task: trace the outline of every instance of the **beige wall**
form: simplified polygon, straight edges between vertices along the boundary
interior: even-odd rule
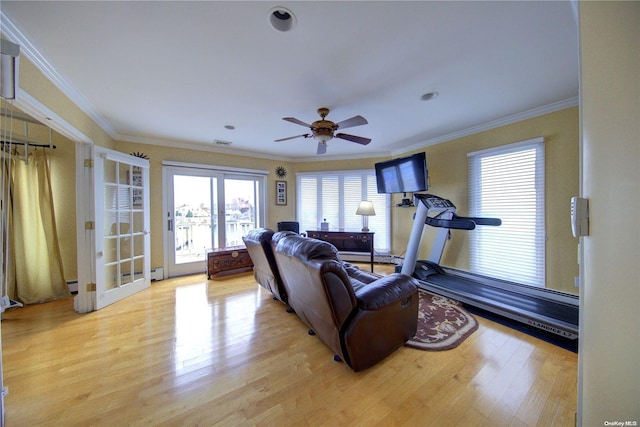
[[[570,293],[577,294],[579,289],[575,287],[574,277],[578,276],[577,241],[571,234],[569,210],[569,199],[579,193],[579,116],[577,106],[541,116],[425,148],[430,180],[429,192],[448,199],[456,205],[458,213],[463,216],[469,213],[467,153],[539,137],[545,138],[546,214],[547,241],[546,246],[546,283],[548,288]],[[452,230],[452,238],[447,244],[442,261],[442,265],[468,270],[469,266],[468,231]],[[392,208],[392,252],[398,256],[404,253],[408,241],[414,208]],[[424,237],[419,258],[428,258],[431,244],[435,236],[435,229],[427,227]]]

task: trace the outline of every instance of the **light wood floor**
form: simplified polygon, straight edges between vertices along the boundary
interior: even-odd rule
[[[441,352],[429,352],[403,347],[375,367],[355,374],[346,365],[332,360],[332,352],[314,336],[309,336],[296,315],[286,313],[284,307],[258,286],[250,273],[217,280],[206,280],[205,274],[155,282],[150,289],[94,313],[75,314],[71,299],[17,309],[5,313],[1,326],[5,384],[10,389],[5,401],[7,427],[44,425],[67,426],[179,425],[224,426],[257,425],[284,426],[573,426],[576,407],[577,355],[573,353],[479,317],[480,328],[458,348]],[[380,272],[390,267],[376,266]]]

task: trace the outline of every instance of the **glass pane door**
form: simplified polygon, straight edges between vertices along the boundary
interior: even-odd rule
[[[150,259],[148,179],[148,161],[136,158],[132,156],[96,147],[94,159],[95,169],[96,219],[95,223],[96,235],[96,300],[95,305],[98,309],[131,295],[149,286],[150,280]]]
[[[207,250],[218,247],[217,243],[219,234],[218,195],[221,176],[211,171],[197,169],[175,168],[165,168],[165,178],[167,194],[167,227],[165,247],[167,252],[167,272],[169,277],[202,272],[205,272],[205,261]]]
[[[242,236],[263,223],[264,213],[262,189],[264,178],[260,176],[230,174],[212,170],[193,168],[165,166],[165,174],[167,209],[167,222],[165,248],[167,252],[166,263],[169,277],[204,272],[206,268],[206,254],[211,249],[243,245]]]
[[[258,220],[259,216],[257,212],[256,205],[257,196],[259,189],[258,184],[254,178],[224,178],[225,207],[224,224],[224,247],[238,246],[243,245],[242,236],[246,235],[250,230],[257,228]]]
[[[217,178],[211,177],[180,175],[175,175],[173,181],[173,188],[174,200],[173,207],[175,226],[174,236],[175,248],[175,254],[174,263],[181,264],[202,261],[206,250],[213,247],[217,247],[217,206],[215,202],[217,198]]]

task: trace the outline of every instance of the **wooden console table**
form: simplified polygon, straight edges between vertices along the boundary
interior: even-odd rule
[[[329,231],[307,230],[307,237],[326,241],[332,243],[339,251],[350,252],[359,252],[370,253],[370,257],[371,271],[374,271],[374,232],[363,232],[357,231],[353,232],[345,231]]]
[[[207,276],[209,280],[212,277],[238,273],[252,270],[253,264],[245,246],[235,246],[231,247],[211,249],[207,251]]]

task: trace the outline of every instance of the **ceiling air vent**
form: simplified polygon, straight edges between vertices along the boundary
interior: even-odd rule
[[[217,140],[214,140],[214,144],[216,145],[225,146],[229,146],[233,143],[231,141],[227,141],[219,140],[215,139]]]

